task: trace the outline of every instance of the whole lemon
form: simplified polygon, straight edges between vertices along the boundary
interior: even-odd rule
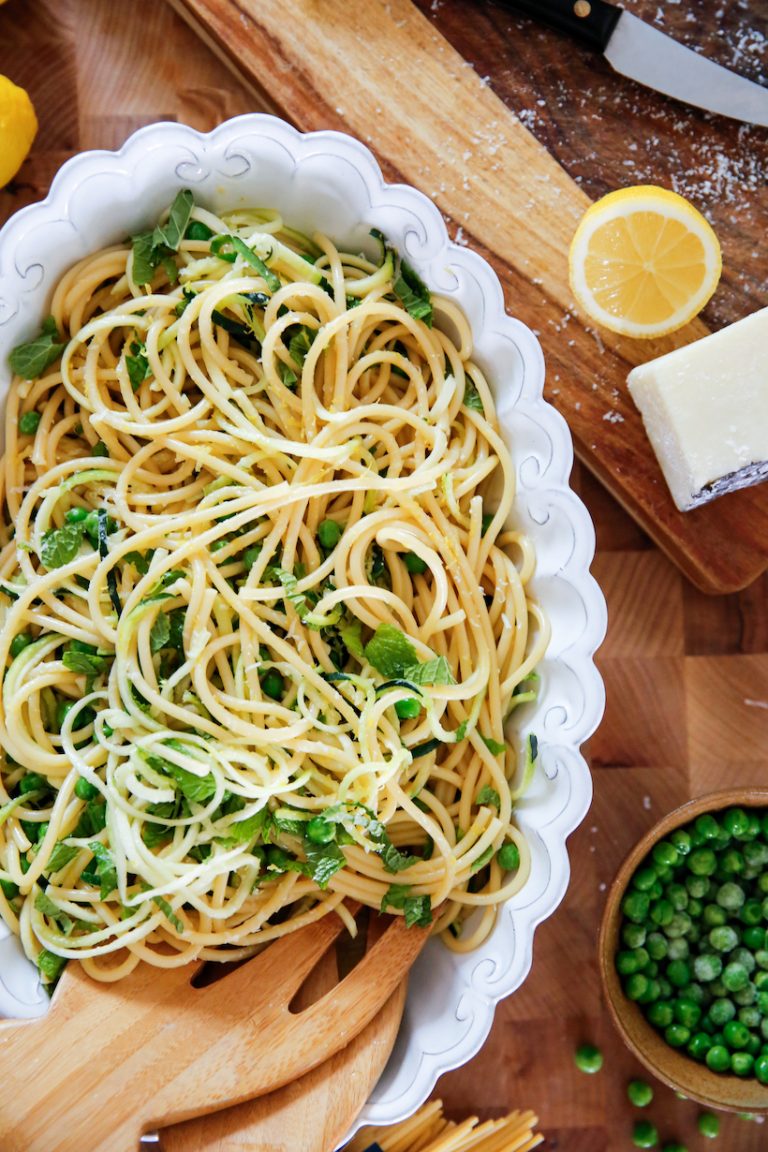
[[[7,77],[0,75],[0,187],[4,186],[15,176],[29,152],[36,134],[38,125],[33,105],[26,91],[16,85]]]

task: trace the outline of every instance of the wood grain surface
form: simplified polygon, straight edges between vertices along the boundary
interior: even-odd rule
[[[713,597],[698,592],[585,468],[577,463],[572,480],[596,521],[597,555],[594,570],[609,602],[609,632],[598,660],[607,686],[606,719],[588,747],[596,792],[592,810],[570,841],[572,881],[562,906],[536,933],[533,969],[521,990],[501,1005],[485,1047],[467,1066],[441,1078],[435,1089],[453,1116],[500,1116],[514,1106],[538,1111],[548,1148],[568,1152],[621,1152],[631,1147],[630,1127],[637,1116],[624,1095],[628,1077],[641,1072],[614,1032],[601,999],[595,948],[605,889],[633,842],[665,812],[688,797],[733,784],[764,783],[768,777],[768,579],[764,574],[739,593]],[[592,197],[631,180],[665,183],[692,197],[716,225],[726,255],[726,276],[705,317],[714,328],[767,303],[765,134],[690,110],[618,78],[607,65],[559,36],[481,0],[418,0],[422,12]],[[239,112],[263,109],[167,6],[152,0],[11,0],[0,9],[0,70],[31,90],[42,123],[34,151],[13,186],[0,193],[0,221],[21,205],[42,197],[61,162],[80,148],[117,147],[134,128],[159,119],[179,119],[203,129]],[[745,74],[766,81],[765,40],[768,12],[765,2],[722,4],[717,0],[625,0],[626,7]],[[768,1147],[768,1128],[726,1117],[716,1145],[696,1135],[697,1107],[659,1086],[649,1114],[665,1139],[683,1139],[691,1152],[717,1146],[729,1152],[757,1152]],[[550,392],[573,367],[568,324],[542,297],[541,312],[523,316],[548,343]],[[599,1043],[607,1056],[603,1073],[587,1078],[573,1067],[573,1049],[585,1039]],[[596,368],[605,363],[594,336]]]
[[[266,5],[257,0],[170,0],[249,84],[256,95],[268,94],[288,119],[304,130],[331,127],[347,130],[371,145],[389,178],[417,186],[433,198],[466,243],[483,252],[499,274],[511,310],[539,332],[549,368],[548,396],[569,421],[577,453],[698,585],[713,592],[735,590],[750,582],[768,565],[768,486],[748,489],[683,515],[673,505],[637,411],[624,385],[631,366],[703,335],[707,330],[700,318],[670,337],[654,341],[633,341],[593,327],[576,307],[568,282],[568,251],[575,227],[589,203],[585,191],[526,128],[517,109],[496,95],[488,77],[480,76],[409,0],[358,0],[352,8],[347,0],[285,0],[279,5]],[[489,3],[461,4],[460,42],[469,11],[481,21]],[[757,226],[768,224],[768,198],[756,190],[750,197],[758,212]],[[768,132],[759,128],[754,163],[764,165]],[[625,106],[621,143],[630,164],[635,163],[626,132],[628,110]],[[507,34],[491,25],[487,41],[505,46]],[[635,183],[638,175],[625,166],[619,184]]]

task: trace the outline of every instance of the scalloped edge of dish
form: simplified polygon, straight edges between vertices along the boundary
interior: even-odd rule
[[[553,639],[543,663],[542,696],[525,718],[525,728],[537,728],[542,772],[518,811],[533,847],[533,874],[521,892],[503,906],[493,935],[474,953],[458,956],[432,941],[413,971],[403,1027],[389,1065],[355,1126],[392,1123],[411,1114],[426,1098],[441,1074],[462,1065],[480,1049],[491,1027],[496,1003],[520,986],[530,971],[535,928],[555,910],[566,890],[570,873],[566,838],[583,819],[591,801],[591,777],[579,747],[596,729],[604,709],[604,689],[593,659],[606,631],[606,604],[589,570],[596,546],[592,521],[568,483],[573,457],[570,434],[562,417],[543,398],[544,363],[539,343],[528,327],[506,314],[501,283],[485,259],[450,239],[440,211],[424,194],[409,186],[386,183],[372,153],[358,140],[333,130],[302,134],[275,117],[255,113],[227,121],[206,135],[179,124],[157,123],[137,131],[118,152],[85,152],[64,164],[44,201],[20,210],[0,232],[0,392],[7,388],[6,353],[39,325],[54,282],[73,260],[69,253],[93,251],[117,232],[110,220],[119,219],[122,236],[150,223],[180,186],[202,189],[207,204],[258,203],[250,189],[269,186],[253,169],[255,156],[285,180],[286,218],[299,224],[293,209],[310,183],[318,192],[311,211],[317,228],[359,245],[374,223],[402,249],[433,291],[459,299],[469,317],[481,366],[491,365],[501,425],[512,439],[518,483],[516,517],[535,538],[538,561],[532,589],[553,622]],[[12,938],[0,939],[0,1010],[27,1016],[41,1014],[48,1000]],[[343,202],[352,222],[341,231],[328,226]],[[239,198],[232,194],[238,183],[249,190]],[[82,228],[91,215],[86,248]],[[58,254],[53,264],[46,258],[52,247]],[[94,227],[94,206],[102,211]]]

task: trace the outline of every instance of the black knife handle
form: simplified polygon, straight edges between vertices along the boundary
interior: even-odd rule
[[[544,22],[559,30],[575,36],[593,48],[605,50],[617,23],[622,13],[622,9],[603,0],[503,0],[503,6],[516,9]]]

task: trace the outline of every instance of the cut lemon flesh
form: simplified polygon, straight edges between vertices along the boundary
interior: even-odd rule
[[[622,189],[607,195],[588,208],[577,229],[570,248],[569,269],[571,288],[579,304],[594,321],[613,331],[638,338],[651,338],[672,332],[686,324],[703,308],[717,287],[721,271],[721,253],[717,236],[702,215],[685,198],[665,189],[650,185]]]

